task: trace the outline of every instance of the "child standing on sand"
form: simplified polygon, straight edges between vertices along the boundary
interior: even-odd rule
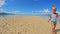
[[[59,21],[58,14],[57,12],[56,14],[56,6],[52,6],[52,13],[50,15],[50,20],[49,18],[48,22],[51,20],[52,32],[52,34],[56,34],[54,33],[57,21],[57,18]]]

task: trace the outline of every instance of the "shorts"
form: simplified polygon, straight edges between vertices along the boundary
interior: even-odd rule
[[[52,24],[57,24],[57,21],[54,21],[56,22],[51,21]]]

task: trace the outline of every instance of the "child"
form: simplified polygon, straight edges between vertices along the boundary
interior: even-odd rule
[[[51,20],[52,32],[52,34],[54,34],[55,29],[57,21],[58,18],[59,20],[58,15],[58,13],[56,13],[56,6],[52,6],[52,13],[50,15],[50,20],[49,18],[48,22]]]

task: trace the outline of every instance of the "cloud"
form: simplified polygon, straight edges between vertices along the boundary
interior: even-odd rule
[[[47,14],[51,12],[47,9],[42,10],[38,11],[42,14]]]
[[[0,7],[3,7],[1,6],[6,5],[6,0],[0,0]]]
[[[46,14],[50,13],[49,9],[42,9],[44,10],[36,11],[32,11],[32,13],[37,13],[38,15],[38,13],[42,14]]]
[[[32,11],[32,14],[37,15],[46,16],[50,15],[51,11],[50,13],[49,9],[42,9],[44,10],[36,11]]]

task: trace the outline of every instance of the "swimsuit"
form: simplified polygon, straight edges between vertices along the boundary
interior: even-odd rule
[[[57,16],[56,18],[57,15],[52,13],[51,20],[52,23],[55,24],[57,23]]]

